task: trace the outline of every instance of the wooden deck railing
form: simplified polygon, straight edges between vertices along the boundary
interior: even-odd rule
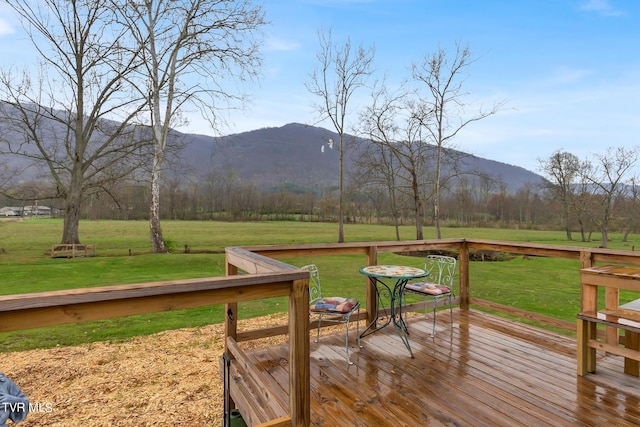
[[[227,258],[253,274],[147,283],[0,296],[0,333],[38,327],[105,319],[140,314],[222,304],[226,304],[231,309],[239,302],[285,296],[289,296],[289,325],[288,330],[290,349],[289,364],[291,368],[289,414],[265,425],[272,426],[308,426],[310,422],[309,405],[310,392],[309,388],[308,291],[309,273],[277,261],[236,248],[227,251]],[[231,334],[227,334],[226,350],[241,358],[243,352],[236,346]]]
[[[575,332],[576,322],[559,319],[474,297],[470,289],[469,251],[498,252],[534,256],[571,259],[579,261],[576,272],[582,268],[590,267],[598,263],[618,263],[630,265],[640,265],[640,252],[595,248],[585,248],[573,246],[551,245],[471,239],[442,239],[438,240],[413,241],[363,242],[335,244],[273,245],[244,247],[247,251],[276,259],[285,258],[331,256],[364,254],[363,265],[376,265],[379,253],[396,253],[417,252],[431,250],[450,250],[458,252],[460,290],[455,302],[463,309],[468,309],[470,304],[487,309],[530,320],[540,324]],[[367,286],[366,304],[367,310],[366,316],[369,321],[375,316],[369,308],[375,307],[375,292]],[[281,328],[275,328],[261,331],[269,336],[287,332]],[[249,332],[241,333],[242,338],[254,335]],[[424,307],[424,303],[419,303],[408,308]]]
[[[361,254],[364,258],[362,264],[375,265],[378,261],[378,254],[433,250],[458,250],[460,292],[456,299],[461,309],[468,309],[471,304],[557,327],[575,330],[575,323],[560,320],[474,297],[470,287],[469,251],[489,251],[538,256],[574,259],[580,263],[578,269],[592,266],[598,263],[619,263],[629,265],[640,265],[640,254],[628,251],[467,239],[444,239],[438,240],[391,242],[369,242],[334,244],[277,245],[226,249],[226,277],[182,280],[25,294],[0,296],[0,332],[71,323],[193,307],[226,304],[225,339],[226,350],[241,364],[244,356],[238,342],[278,335],[289,335],[289,402],[272,402],[281,406],[281,412],[272,411],[275,417],[262,424],[266,426],[309,426],[310,420],[308,282],[308,272],[276,260],[280,258],[310,257]],[[288,295],[289,303],[289,325],[251,331],[237,332],[238,302]],[[373,319],[372,307],[376,307],[374,291],[367,286],[366,307],[366,319]],[[256,384],[260,384],[260,373],[249,372]],[[248,408],[256,403],[248,401],[242,404]]]
[[[440,240],[421,241],[359,242],[353,243],[331,244],[277,245],[243,247],[246,253],[267,257],[271,259],[347,255],[363,255],[365,259],[362,265],[374,265],[378,263],[378,253],[393,253],[416,252],[431,250],[450,250],[458,252],[459,278],[460,291],[454,302],[462,309],[467,309],[472,305],[526,319],[542,324],[575,332],[577,322],[563,320],[473,297],[470,291],[470,280],[469,257],[470,251],[502,252],[511,254],[572,259],[579,261],[579,269],[591,266],[598,262],[620,263],[640,266],[640,254],[628,251],[521,243],[468,239],[442,239]],[[290,328],[276,326],[254,331],[237,332],[235,322],[227,321],[227,334],[239,341],[290,333]],[[237,274],[239,267],[247,269],[247,263],[232,255],[227,250],[227,274]],[[374,290],[367,285],[366,305],[367,322],[375,318],[371,308],[376,307]],[[227,311],[237,318],[237,304],[227,306]],[[409,310],[424,307],[424,303],[418,303],[408,307]],[[290,396],[290,405],[298,398],[305,400],[309,397]],[[290,375],[295,378],[301,378],[302,373],[297,373],[290,370]],[[249,262],[247,272],[260,271],[251,268],[253,263]],[[298,407],[303,403],[297,402]]]

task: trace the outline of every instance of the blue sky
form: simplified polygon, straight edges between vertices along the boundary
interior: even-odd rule
[[[253,99],[244,112],[234,113],[225,134],[278,126],[293,122],[312,124],[318,120],[312,105],[319,100],[307,91],[305,84],[317,63],[318,30],[332,28],[334,41],[343,42],[349,36],[353,45],[375,46],[378,77],[386,73],[390,84],[407,77],[410,65],[441,46],[452,50],[456,41],[467,44],[478,61],[472,65],[463,87],[468,94],[467,103],[487,106],[502,100],[507,102],[503,110],[496,115],[470,125],[454,140],[455,148],[480,156],[538,171],[538,159],[546,158],[560,148],[585,159],[610,147],[632,147],[640,144],[640,0],[265,0],[263,4],[270,24],[265,30],[264,66],[260,80],[247,88]],[[29,62],[29,49],[6,8],[0,8],[0,59],[2,67],[20,59]],[[195,116],[188,127],[179,130],[208,134],[213,133]],[[357,104],[348,119],[355,126]],[[364,89],[358,94],[364,99],[369,91]]]

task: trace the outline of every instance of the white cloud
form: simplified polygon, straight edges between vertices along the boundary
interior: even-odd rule
[[[7,6],[1,3],[5,2],[0,2],[0,36],[12,34],[16,32],[15,27],[18,23],[15,18],[15,14],[9,5]]]
[[[6,35],[9,34],[13,34],[15,31],[11,25],[6,20],[1,17],[0,18],[0,36]]]
[[[580,9],[586,11],[599,13],[605,16],[618,16],[623,15],[623,12],[619,10],[612,6],[609,0],[589,0],[581,5]]]
[[[546,85],[550,85],[554,86],[559,85],[566,85],[583,82],[586,77],[593,75],[593,70],[582,69],[572,68],[565,66],[561,66],[556,69],[555,74],[549,77],[544,83]]]
[[[265,48],[269,51],[294,51],[300,49],[300,44],[296,42],[292,42],[281,39],[274,36],[268,36],[266,40],[266,44]]]

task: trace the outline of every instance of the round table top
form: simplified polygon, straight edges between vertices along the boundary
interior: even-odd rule
[[[409,279],[422,277],[426,276],[426,271],[423,269],[415,267],[395,265],[375,265],[360,268],[360,273],[368,276],[401,279]]]

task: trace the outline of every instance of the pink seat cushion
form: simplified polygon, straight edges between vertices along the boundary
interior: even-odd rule
[[[310,305],[310,311],[315,312],[329,312],[340,313],[344,314],[350,312],[355,306],[359,304],[359,300],[355,298],[333,297],[319,299]]]
[[[450,287],[443,286],[436,284],[430,283],[418,282],[416,283],[409,283],[406,285],[406,289],[414,292],[431,295],[438,295],[447,294],[451,292]]]

